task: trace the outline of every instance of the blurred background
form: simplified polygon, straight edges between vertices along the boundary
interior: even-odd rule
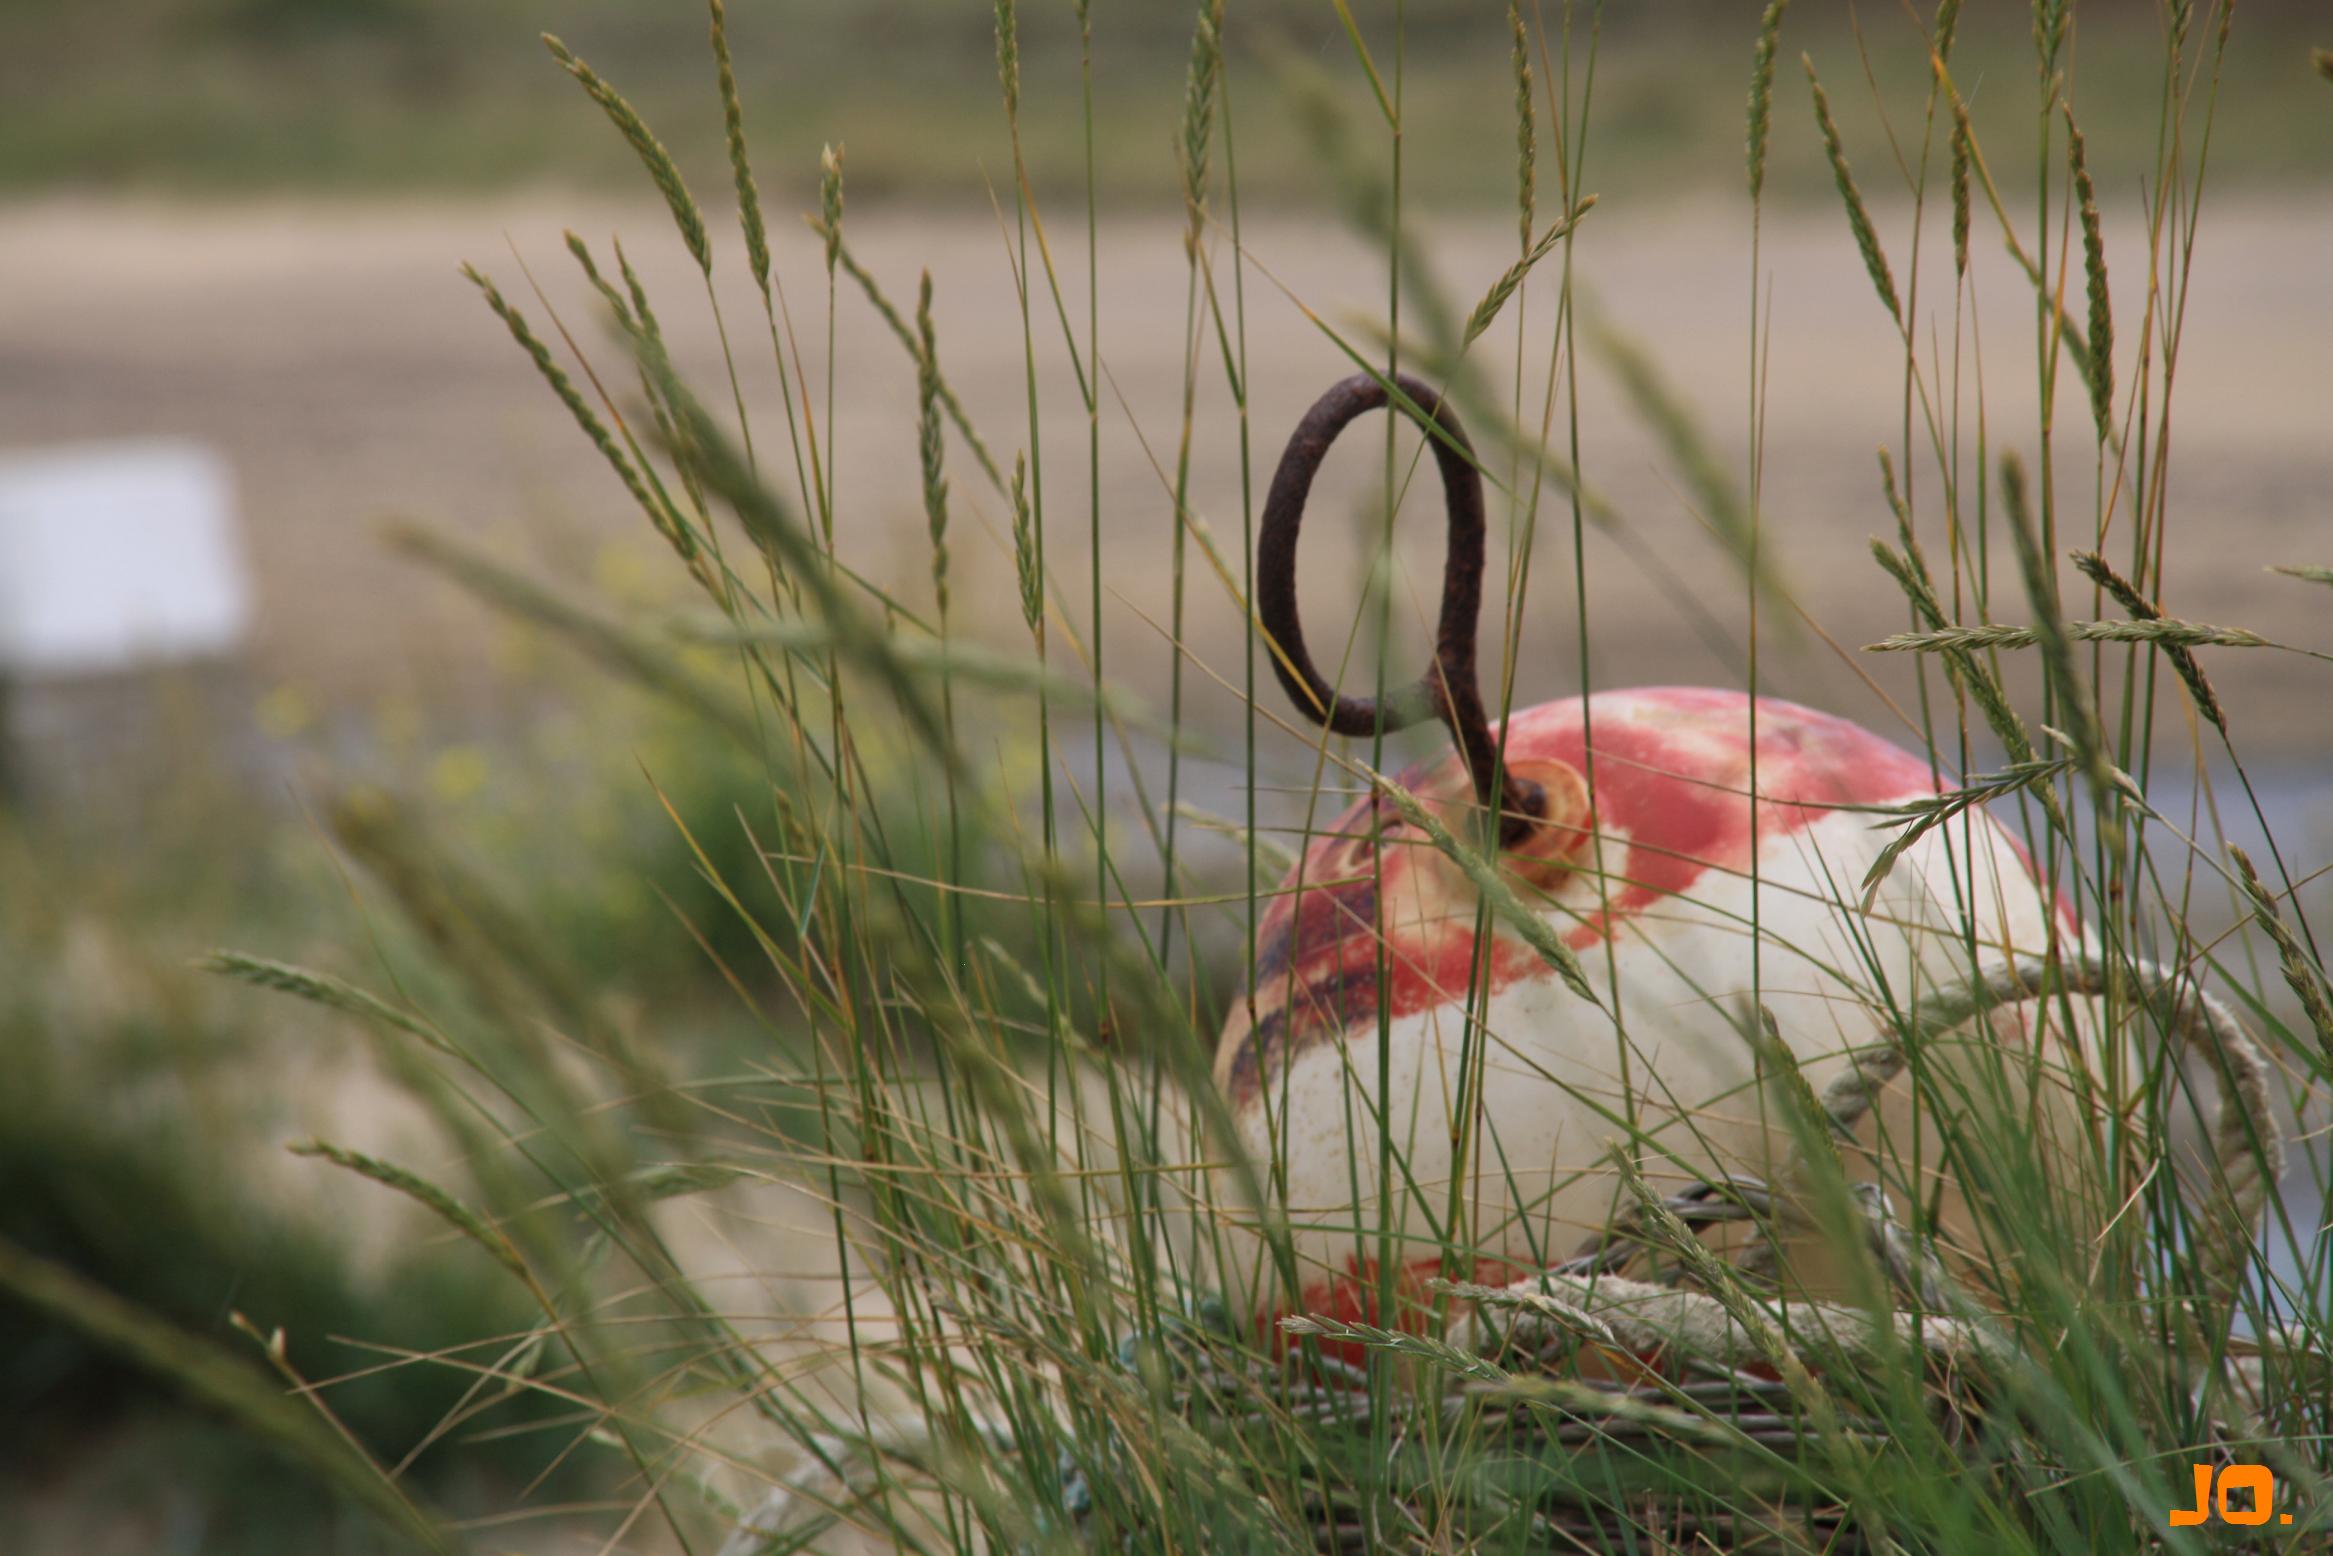
[[[724,363],[702,283],[635,159],[538,41],[553,30],[639,107],[716,220],[714,285],[732,332],[751,344],[761,316],[737,241],[703,8],[678,0],[0,0],[0,1235],[239,1346],[230,1315],[286,1328],[311,1375],[334,1375],[520,1323],[490,1266],[282,1146],[311,1134],[421,1160],[446,1149],[361,1039],[203,977],[188,959],[220,943],[343,971],[394,962],[396,938],[350,870],[351,838],[386,835],[487,887],[573,965],[613,969],[624,1021],[671,1045],[718,1041],[725,999],[690,927],[723,920],[645,780],[714,827],[756,780],[749,768],[387,546],[391,520],[445,530],[581,597],[651,613],[679,598],[668,555],[457,267],[485,270],[549,340],[617,361],[562,234],[619,240],[658,299],[684,375],[710,386]],[[2033,297],[1981,214],[1969,293],[1954,299],[1948,218],[1912,209],[1910,177],[1944,152],[1925,122],[1923,24],[1896,6],[1798,0],[1785,27],[1760,275],[1752,276],[1741,144],[1755,5],[1656,0],[1572,17],[1573,104],[1590,104],[1575,193],[1599,197],[1574,250],[1584,321],[1577,461],[1618,522],[1585,534],[1589,663],[1568,587],[1535,597],[1517,631],[1516,700],[1660,680],[1740,684],[1748,627],[1739,570],[1659,400],[1737,484],[1749,451],[1751,306],[1764,311],[1764,543],[1787,596],[1760,631],[1764,686],[1914,740],[1915,666],[1853,651],[1906,624],[1864,541],[1893,529],[1874,455],[1911,425],[1896,331],[1873,300],[1832,186],[1796,54],[1814,58],[1924,339],[1948,341],[1968,309],[1961,437],[1992,427],[2031,458]],[[880,585],[924,588],[912,362],[849,286],[830,304],[819,240],[791,217],[816,208],[821,147],[842,147],[851,248],[896,300],[928,269],[947,374],[993,447],[1027,446],[1022,332],[1007,238],[1011,167],[984,0],[731,0],[737,69],[788,317],[818,364],[846,556]],[[2333,38],[2321,4],[2246,4],[2225,57],[2181,335],[2163,603],[2170,612],[2332,652],[2327,590],[2265,569],[2333,560],[2333,91],[2308,54]],[[1171,471],[1182,429],[1186,283],[1177,157],[1188,7],[1094,7],[1105,671],[1154,708],[1171,695]],[[368,1550],[378,1535],[268,1454],[91,1342],[0,1298],[0,1544],[33,1551]],[[1256,483],[1303,406],[1350,367],[1310,315],[1364,340],[1386,314],[1386,262],[1367,210],[1390,170],[1370,93],[1328,0],[1232,0],[1223,159],[1239,177]],[[1515,258],[1515,159],[1505,5],[1410,0],[1401,197],[1425,263],[1462,308]],[[2162,9],[2136,0],[2080,7],[2073,74],[2133,373],[2160,102]],[[2265,651],[2211,659],[2265,813],[2304,867],[2333,832],[2333,730],[2322,663]],[[1023,144],[1075,317],[1084,317],[1085,133],[1070,5],[1024,5]],[[1954,62],[2006,208],[2030,225],[2034,91],[2025,12],[1974,4]],[[1196,761],[1186,792],[1209,810],[1238,812],[1240,612],[1195,558],[1186,607],[1186,719],[1231,757]],[[1308,612],[1340,625],[1361,599],[1379,456],[1360,438],[1334,458],[1307,542]],[[1041,349],[1038,427],[1056,483],[1056,574],[1086,577],[1086,421],[1065,356]],[[1007,512],[959,479],[958,623],[1004,648],[1019,638]],[[334,1392],[350,1427],[394,1459],[424,1441],[462,1393],[446,1372],[403,1367]],[[1201,372],[1193,419],[1191,507],[1235,561],[1241,525],[1241,429],[1218,372]],[[512,1431],[421,1458],[434,1497],[476,1511],[563,1470],[539,1437]],[[1441,546],[1422,486],[1396,545],[1396,637],[1421,644]],[[1483,341],[1490,380],[1544,376],[1553,307]],[[2086,408],[2065,389],[2061,502],[2093,511]],[[2150,775],[2157,808],[2201,828],[2211,764]],[[1568,578],[1573,516],[1551,495],[1536,544]],[[768,351],[739,353],[748,404],[779,402]],[[1914,516],[1940,525],[1932,465],[1915,459]],[[1354,5],[1365,31],[1389,38],[1391,0]],[[1541,157],[1541,219],[1562,206],[1553,156]]]

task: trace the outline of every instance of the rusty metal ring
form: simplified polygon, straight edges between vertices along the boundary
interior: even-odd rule
[[[1412,376],[1396,373],[1393,381],[1407,401],[1401,408],[1426,431],[1439,467],[1448,521],[1443,589],[1434,660],[1416,682],[1379,701],[1340,695],[1322,676],[1306,648],[1297,603],[1296,560],[1301,519],[1314,479],[1338,435],[1359,416],[1387,405],[1390,397],[1382,380],[1360,373],[1332,386],[1307,412],[1290,437],[1269,489],[1258,543],[1257,606],[1261,625],[1275,646],[1274,669],[1290,698],[1308,718],[1343,736],[1396,731],[1435,716],[1447,726],[1468,769],[1478,801],[1501,817],[1501,840],[1516,845],[1542,818],[1546,799],[1540,785],[1518,778],[1504,780],[1509,805],[1499,809],[1503,773],[1477,682],[1477,639],[1485,563],[1484,497],[1470,442],[1442,394]]]

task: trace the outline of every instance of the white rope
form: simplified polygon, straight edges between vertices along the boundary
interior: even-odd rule
[[[2283,1170],[2284,1144],[2270,1097],[2270,1065],[2239,1019],[2193,977],[2139,962],[2131,966],[2136,993],[2188,1053],[2210,1065],[2220,1088],[2209,1135],[2214,1165],[2227,1194],[2236,1236],[2219,1239],[2210,1254],[2212,1276],[2232,1287],[2249,1255],[2249,1231],[2263,1210],[2270,1187]],[[2031,955],[1979,972],[1961,983],[1931,993],[1922,1004],[1910,1040],[1920,1043],[1968,1022],[1986,1011],[2043,997],[2054,989],[2086,997],[2104,994],[2109,986],[2108,967],[2094,955],[2078,954],[2053,963]],[[1880,1092],[1907,1064],[1908,1045],[1894,1039],[1861,1051],[1825,1092],[1822,1104],[1836,1131],[1848,1136]]]

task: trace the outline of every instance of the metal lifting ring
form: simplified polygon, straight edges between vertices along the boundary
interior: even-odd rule
[[[1544,818],[1546,796],[1540,784],[1504,776],[1477,682],[1477,639],[1485,561],[1484,491],[1467,436],[1441,394],[1409,374],[1392,378],[1406,401],[1400,405],[1426,432],[1441,471],[1448,525],[1443,591],[1434,660],[1416,682],[1378,701],[1340,695],[1321,675],[1308,652],[1299,619],[1296,572],[1299,529],[1313,481],[1336,437],[1361,414],[1386,406],[1390,397],[1381,379],[1359,373],[1333,386],[1307,412],[1290,437],[1269,489],[1258,545],[1257,607],[1261,624],[1277,650],[1272,661],[1279,680],[1300,711],[1335,734],[1356,737],[1397,730],[1435,716],[1449,728],[1483,807],[1499,815],[1501,844],[1514,847]],[[1507,804],[1499,806],[1503,780]]]

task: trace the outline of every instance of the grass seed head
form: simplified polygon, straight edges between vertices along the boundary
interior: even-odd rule
[[[1020,94],[1020,68],[1016,0],[995,0],[994,12],[998,75],[1008,122],[1016,126]]]
[[[2165,619],[2160,607],[2144,596],[2099,554],[2077,552],[2074,557],[2077,568],[2120,604],[2137,622],[2158,623]],[[2162,642],[2163,650],[2187,687],[2199,711],[2224,737],[2229,733],[2224,710],[2208,679],[2188,650],[2193,644],[2181,642]]]
[[[1972,156],[1971,132],[1964,106],[1956,100],[1954,106],[1954,121],[1951,133],[1951,158],[1950,181],[1952,205],[1952,237],[1956,276],[1965,276],[1968,266],[1971,202],[1970,180]]]
[[[2069,134],[2068,155],[2076,191],[2082,234],[2088,308],[2086,375],[2095,423],[2101,441],[2108,437],[2111,428],[2114,392],[2113,331],[2101,222],[2093,182],[2087,165],[2084,139],[2068,106],[2062,107]]]
[[[1509,0],[1508,13],[1512,42],[1511,66],[1515,82],[1518,162],[1517,171],[1518,229],[1520,244],[1527,252],[1535,219],[1536,127],[1532,66],[1530,62],[1527,31],[1518,0]]]
[[[931,572],[940,613],[944,619],[948,607],[947,486],[943,470],[943,429],[938,390],[939,381],[935,331],[931,312],[933,288],[928,269],[921,276],[916,320],[919,345],[918,377],[919,449],[923,497],[931,548]]]
[[[2055,77],[2072,11],[2067,0],[2033,0],[2033,36],[2042,74],[2046,78]]]
[[[702,215],[671,156],[633,107],[589,66],[578,58],[553,34],[541,35],[552,56],[587,92],[632,147],[665,200],[685,244],[701,270],[710,276],[712,261],[710,245]]]
[[[652,494],[640,473],[606,426],[525,319],[524,314],[508,303],[491,280],[472,266],[465,264],[461,272],[479,289],[489,307],[536,366],[537,371],[612,468],[659,533],[686,557],[693,554],[693,542]]]
[[[1753,56],[1753,70],[1747,105],[1747,150],[1749,191],[1753,204],[1761,198],[1766,169],[1771,109],[1771,94],[1780,27],[1789,0],[1771,0],[1763,16]]]
[[[1035,536],[1032,510],[1027,491],[1027,461],[1025,455],[1016,453],[1010,489],[1013,518],[1012,533],[1021,607],[1026,625],[1033,634],[1041,633],[1044,613],[1042,563]]]
[[[2252,907],[2254,916],[2277,949],[2281,971],[2298,999],[2328,1061],[2333,1063],[2333,999],[2329,999],[2325,974],[2315,966],[2276,905],[2276,901],[2262,881],[2249,855],[2240,847],[2231,843],[2228,850],[2237,866],[2241,886]]]
[[[1829,104],[1810,57],[1802,54],[1802,61],[1810,83],[1814,110],[1839,193],[1845,205],[1852,231],[1872,283],[1892,318],[1903,327],[1902,310],[1890,267],[1849,166]]]
[[[1195,249],[1202,232],[1210,167],[1212,130],[1218,84],[1222,65],[1221,34],[1223,0],[1202,0],[1195,24],[1186,78],[1184,107],[1178,151],[1186,216],[1186,246]]]
[[[2008,700],[2004,688],[1989,664],[1975,655],[1965,644],[1941,645],[1949,674],[1972,700],[2014,764],[2029,764],[2037,759],[2030,734]],[[1870,542],[1873,557],[1903,591],[1915,614],[1934,633],[1950,631],[1952,626],[1919,554],[1900,554],[1876,537]],[[2035,791],[2055,824],[2064,825],[2053,790],[2045,786]]]
[[[287,1147],[296,1156],[322,1159],[366,1178],[423,1205],[521,1279],[528,1277],[525,1262],[509,1238],[489,1224],[484,1217],[438,1186],[398,1165],[318,1139]]]
[[[2057,579],[2045,538],[2030,503],[2022,462],[2012,453],[2000,461],[2000,478],[2006,514],[2033,620],[2032,632],[2058,700],[2058,711],[2099,807],[2098,824],[2101,835],[2119,853],[2115,771],[2108,760],[2090,689],[2074,657],[2059,598]]]
[[[822,146],[820,162],[821,170],[820,192],[826,266],[831,277],[840,258],[844,204],[843,147],[837,143]]]
[[[748,158],[741,103],[727,32],[724,0],[709,0],[711,45],[716,60],[719,90],[723,108],[725,132],[750,270],[765,295],[769,289],[771,264],[765,221]]]
[[[1462,349],[1481,336],[1490,326],[1529,273],[1578,222],[1595,203],[1597,196],[1587,195],[1564,220],[1551,225],[1538,241],[1494,282],[1469,316],[1459,343]]]
[[[586,242],[570,228],[564,234],[565,244],[590,283],[608,304],[620,327],[628,334],[635,334],[638,328],[630,307],[625,298],[600,272]]]

